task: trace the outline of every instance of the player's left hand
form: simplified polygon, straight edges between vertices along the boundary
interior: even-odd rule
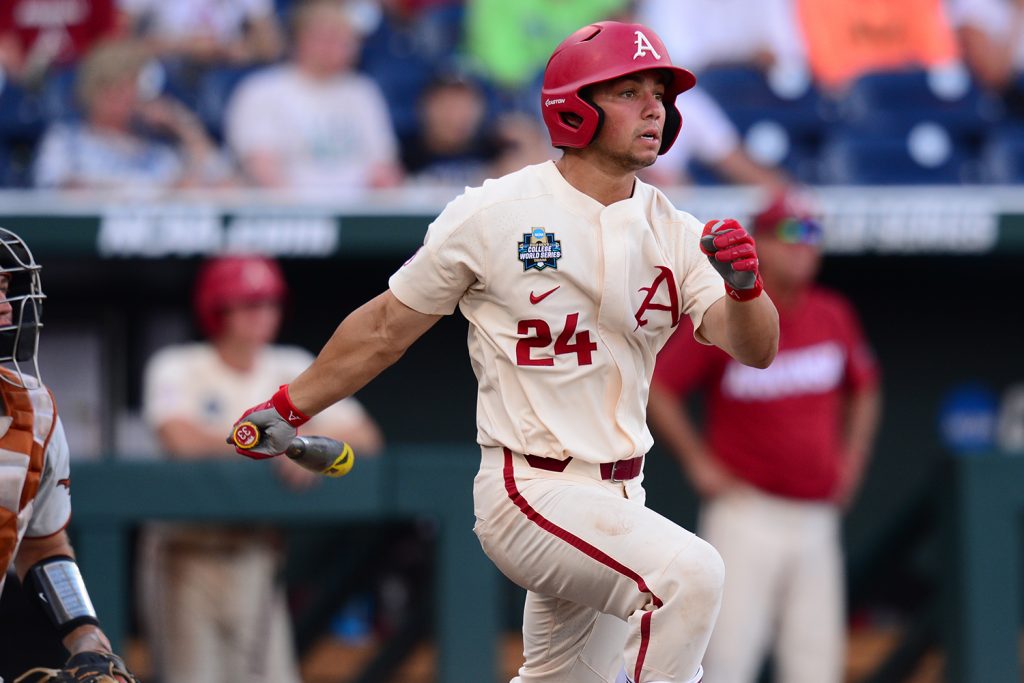
[[[227,442],[233,444],[237,453],[255,459],[263,459],[281,455],[286,450],[297,433],[297,428],[310,419],[293,405],[288,395],[287,385],[282,385],[271,399],[247,410],[235,424]]]
[[[708,221],[705,225],[700,242],[701,249],[712,265],[724,279],[726,291],[729,297],[737,301],[748,301],[758,297],[764,289],[758,267],[758,261],[753,237],[734,219]]]
[[[60,670],[41,668],[31,669],[15,679],[14,683],[139,683],[138,679],[128,670],[123,660],[113,653],[98,651],[82,651],[71,656]]]

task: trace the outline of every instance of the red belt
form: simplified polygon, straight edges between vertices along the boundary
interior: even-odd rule
[[[643,455],[634,458],[621,460],[610,463],[600,463],[601,479],[615,482],[629,480],[639,476],[642,469]],[[572,456],[563,460],[533,455],[525,454],[524,458],[532,467],[549,471],[563,472],[572,460]]]

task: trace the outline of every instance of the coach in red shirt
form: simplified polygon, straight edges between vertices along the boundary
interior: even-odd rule
[[[727,569],[721,612],[704,661],[706,683],[751,683],[756,680],[766,653],[773,648],[779,683],[839,683],[844,678],[845,614],[840,528],[841,513],[854,496],[862,478],[879,421],[880,397],[877,366],[852,307],[842,296],[814,285],[820,262],[821,227],[789,199],[780,196],[753,220],[764,284],[780,313],[780,340],[777,358],[767,370],[742,367],[716,348],[695,342],[692,328],[682,326],[659,355],[650,397],[648,417],[663,444],[676,456],[702,499],[698,533],[721,552]],[[697,390],[704,392],[706,421],[699,431],[685,410],[684,397]]]

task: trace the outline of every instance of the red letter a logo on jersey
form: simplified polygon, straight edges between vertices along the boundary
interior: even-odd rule
[[[678,289],[672,272],[669,268],[662,266],[656,266],[659,272],[654,281],[649,287],[644,287],[637,291],[648,293],[635,314],[637,325],[634,332],[649,322],[644,316],[648,310],[671,312],[671,326],[676,327],[679,322],[679,302]],[[669,305],[653,302],[661,289],[663,284],[667,286]]]

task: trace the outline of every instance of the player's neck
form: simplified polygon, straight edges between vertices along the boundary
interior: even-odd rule
[[[618,171],[610,171],[575,154],[567,153],[554,164],[566,181],[576,189],[606,206],[631,197],[634,189],[636,178],[635,173]]]
[[[802,303],[809,288],[808,286],[783,285],[777,282],[772,282],[768,275],[764,273],[764,286],[776,307],[782,312],[787,312],[797,309]]]
[[[229,367],[240,372],[249,372],[255,367],[256,361],[262,347],[226,338],[222,338],[214,342],[214,346],[221,360]]]

